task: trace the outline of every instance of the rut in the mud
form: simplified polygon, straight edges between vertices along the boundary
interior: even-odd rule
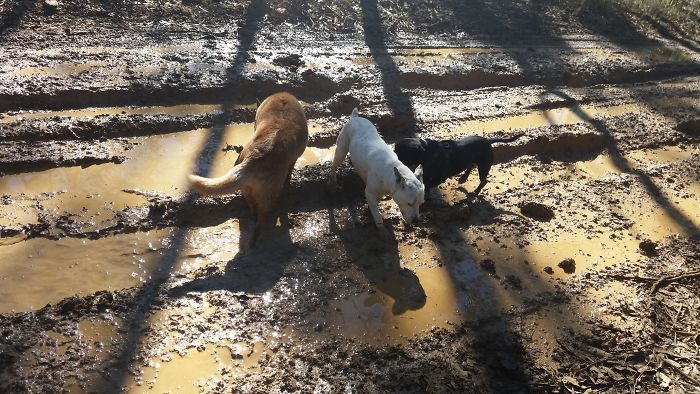
[[[653,17],[598,1],[509,3],[484,1],[420,0],[408,6],[389,1],[330,2],[276,1],[86,2],[8,1],[0,6],[0,342],[0,392],[110,391],[201,391],[519,392],[692,391],[700,387],[697,326],[700,208],[699,130],[700,60],[697,21]],[[406,226],[391,199],[380,202],[392,239],[380,239],[367,210],[362,181],[346,162],[339,173],[340,189],[325,185],[337,135],[354,107],[374,123],[387,143],[411,136],[449,140],[471,134],[500,138],[525,133],[516,143],[493,145],[496,158],[487,186],[478,199],[468,197],[479,182],[475,173],[464,185],[451,178],[432,192],[417,226]],[[250,212],[240,195],[201,199],[189,193],[185,179],[190,172],[219,175],[229,170],[252,133],[256,101],[284,89],[300,98],[310,125],[309,143],[279,204],[280,220],[251,254],[240,254],[239,242],[249,236]]]

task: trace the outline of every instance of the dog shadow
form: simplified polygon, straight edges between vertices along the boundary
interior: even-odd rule
[[[417,310],[425,306],[427,297],[418,277],[409,269],[401,267],[396,237],[392,229],[388,229],[388,236],[381,236],[372,221],[368,224],[359,218],[356,207],[350,205],[348,209],[350,217],[345,223],[339,224],[333,208],[329,208],[328,212],[329,220],[329,230],[333,233],[337,234],[343,244],[349,260],[358,267],[370,284],[394,300],[392,308],[392,314],[399,315],[409,310]]]
[[[280,214],[280,224],[264,229],[253,248],[249,250],[240,249],[238,253],[227,263],[223,272],[190,281],[170,289],[169,296],[181,297],[190,292],[206,292],[220,290],[250,294],[262,294],[273,288],[283,275],[286,267],[296,257],[298,247],[293,243],[286,214]],[[240,219],[240,244],[244,246],[251,236],[252,218]]]

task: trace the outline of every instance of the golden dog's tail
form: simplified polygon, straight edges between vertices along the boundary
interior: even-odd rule
[[[190,189],[202,195],[220,195],[233,193],[241,189],[242,181],[246,174],[245,171],[245,166],[241,164],[236,166],[225,175],[215,178],[208,178],[195,175],[189,175]]]

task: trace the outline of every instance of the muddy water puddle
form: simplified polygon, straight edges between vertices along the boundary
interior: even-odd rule
[[[569,125],[583,123],[589,123],[593,120],[608,117],[615,117],[637,113],[642,113],[657,109],[663,113],[678,107],[689,109],[700,109],[700,104],[696,99],[688,97],[675,97],[673,98],[654,98],[643,104],[635,103],[607,106],[593,105],[584,105],[532,111],[519,115],[494,118],[469,120],[443,134],[447,135],[458,134],[486,134],[506,130],[523,130],[547,126]]]
[[[10,245],[0,246],[1,261],[0,268],[0,312],[34,310],[76,294],[85,295],[101,290],[118,290],[139,285],[151,279],[153,273],[169,263],[169,253],[172,249],[172,228],[166,229],[115,235],[94,240],[65,237],[58,240],[35,238]],[[185,246],[180,249],[170,275],[184,274],[213,264],[224,264],[238,253],[240,231],[238,221],[233,219],[216,226],[193,229],[185,237]],[[222,243],[221,238],[228,241]]]
[[[0,216],[0,224],[11,226],[23,223],[35,223],[41,211],[68,212],[85,218],[94,223],[93,229],[100,228],[100,223],[112,221],[114,211],[144,203],[144,197],[123,190],[143,190],[175,196],[185,192],[187,175],[191,173],[196,159],[210,134],[208,129],[129,139],[138,145],[127,153],[128,158],[124,163],[96,165],[85,168],[77,167],[62,167],[39,172],[27,173],[0,177],[0,194],[34,196],[44,193],[62,192],[52,198],[44,199],[37,210],[35,203],[25,201],[14,206],[3,206],[3,212]],[[225,127],[222,132],[220,147],[210,157],[212,164],[211,176],[221,176],[232,168],[238,155],[234,150],[223,150],[226,146],[245,145],[253,134],[253,124],[237,124]],[[297,168],[332,160],[333,150],[308,147],[297,163]],[[320,126],[311,124],[310,133],[320,131]]]
[[[163,241],[167,239],[168,230],[155,230],[150,232],[121,235],[94,240],[67,238],[56,241],[40,238],[0,247],[0,255],[2,259],[0,266],[0,313],[15,311],[34,310],[73,295],[87,295],[99,290],[117,290],[133,286],[148,278],[151,270],[161,257],[164,248]]]
[[[563,210],[558,214],[567,216],[566,223],[553,222],[545,227],[544,233],[513,237],[500,234],[489,236],[470,228],[449,230],[439,241],[423,244],[419,248],[409,245],[399,245],[400,263],[414,274],[413,279],[397,274],[372,275],[372,269],[349,271],[346,275],[371,284],[371,291],[331,302],[331,307],[308,318],[312,323],[327,327],[328,332],[359,339],[372,344],[401,343],[436,327],[449,327],[467,320],[512,307],[524,306],[523,300],[554,291],[556,285],[571,278],[617,265],[626,266],[643,258],[639,251],[639,244],[644,238],[663,243],[665,237],[688,230],[642,187],[638,187],[642,194],[626,201],[619,192],[615,202],[602,201],[603,209],[597,212]],[[698,150],[681,147],[665,147],[632,152],[626,156],[630,168],[646,168],[692,158]],[[700,227],[700,184],[692,182],[684,186],[682,195],[673,195],[667,187],[662,187],[662,193],[669,196],[675,208],[689,219],[696,227]],[[621,173],[607,155],[601,155],[593,161],[576,163],[571,166],[580,173],[583,182]],[[491,173],[491,181],[487,189],[499,184],[515,187],[517,182],[532,181],[533,172],[520,165],[514,169],[512,165],[501,171],[497,165]],[[626,218],[631,224],[625,230],[605,226],[611,215]],[[560,170],[544,176],[534,183],[564,176],[572,170],[563,164]],[[425,304],[411,304],[411,295],[417,288],[425,292]],[[620,285],[607,288],[607,296],[623,297],[627,290]],[[504,211],[498,215],[521,216],[520,211],[515,207],[512,212]],[[557,208],[558,203],[545,198],[542,202]],[[601,312],[582,308],[578,313],[588,314]],[[485,260],[493,262],[492,268],[484,268]],[[382,266],[382,257],[370,265]],[[569,259],[573,260],[571,265],[561,263]],[[513,173],[521,176],[513,182]],[[502,188],[493,193],[505,192]]]

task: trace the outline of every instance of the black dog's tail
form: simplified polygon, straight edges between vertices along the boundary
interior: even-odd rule
[[[524,132],[509,138],[502,138],[488,139],[491,144],[496,143],[505,143],[512,142],[518,139],[523,136],[524,136]]]

